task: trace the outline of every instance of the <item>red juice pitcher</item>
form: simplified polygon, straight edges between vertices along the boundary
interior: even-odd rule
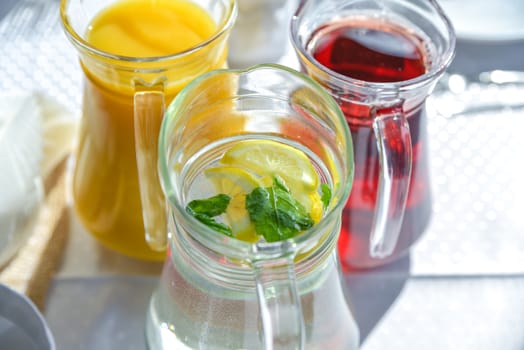
[[[302,69],[331,93],[340,106],[350,127],[354,143],[355,175],[352,191],[343,213],[343,225],[338,244],[341,261],[345,268],[368,268],[388,263],[404,255],[426,228],[431,216],[431,194],[428,170],[425,101],[454,56],[455,36],[450,22],[435,0],[305,0],[300,3],[291,22],[291,39]]]

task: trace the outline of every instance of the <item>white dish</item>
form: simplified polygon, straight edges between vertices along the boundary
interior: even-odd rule
[[[2,349],[17,350],[55,350],[56,348],[52,334],[47,325],[45,319],[29,298],[0,283],[0,344]]]

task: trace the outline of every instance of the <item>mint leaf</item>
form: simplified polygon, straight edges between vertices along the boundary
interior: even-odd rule
[[[305,230],[313,226],[314,223],[310,215],[306,210],[303,205],[294,198],[285,184],[280,177],[274,177],[273,193],[273,197],[276,198],[276,206],[279,222],[286,227],[293,228],[299,231]]]
[[[326,184],[324,183],[322,184],[321,185],[321,200],[323,204],[323,209],[325,210],[328,206],[331,200],[332,194],[331,188]]]
[[[231,228],[224,224],[216,221],[213,217],[224,214],[230,202],[231,198],[230,196],[224,194],[220,194],[215,196],[204,199],[199,199],[189,202],[186,207],[186,211],[202,223],[218,232],[232,237],[232,232]]]
[[[218,195],[204,199],[197,199],[190,202],[187,206],[191,211],[195,213],[202,214],[212,217],[217,216],[223,214],[226,210],[229,204],[231,197],[225,194],[218,194]]]
[[[267,242],[273,242],[290,238],[296,235],[300,232],[313,226],[314,223],[310,215],[305,209],[291,194],[289,190],[281,178],[276,176],[272,187],[264,188],[259,187],[254,189],[251,193],[246,196],[246,208],[249,214],[251,220],[255,225],[255,229],[258,234],[263,236]]]

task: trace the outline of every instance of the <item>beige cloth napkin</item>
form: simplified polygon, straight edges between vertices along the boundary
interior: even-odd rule
[[[42,309],[44,305],[49,282],[60,261],[66,242],[68,231],[68,219],[66,201],[66,170],[67,157],[71,150],[76,131],[77,121],[73,114],[50,97],[39,93],[0,97],[0,111],[9,111],[9,108],[18,108],[15,112],[14,118],[27,118],[30,123],[25,123],[24,128],[32,128],[31,133],[23,132],[11,139],[30,144],[32,152],[20,153],[17,160],[22,163],[25,156],[31,157],[31,154],[38,156],[39,172],[43,197],[24,222],[16,228],[15,234],[23,236],[24,240],[16,253],[0,270],[0,282],[30,297],[37,306]],[[14,127],[9,132],[16,132]],[[8,229],[0,226],[0,230]],[[41,149],[41,155],[37,150]]]

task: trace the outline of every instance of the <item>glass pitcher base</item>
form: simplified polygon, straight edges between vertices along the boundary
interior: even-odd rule
[[[170,329],[169,325],[161,322],[151,306],[147,316],[145,331],[146,345],[147,350],[168,349],[191,349],[184,344],[177,336],[174,329]]]
[[[209,343],[205,335],[207,333],[213,333],[213,330],[206,329],[207,324],[193,325],[188,325],[196,332],[204,335],[199,343],[192,347],[188,346],[185,341],[185,336],[176,334],[175,327],[160,320],[154,309],[152,301],[147,317],[145,327],[146,349],[151,350],[165,350],[169,349],[184,350],[194,350],[204,348],[208,350],[258,350],[263,350],[263,346],[260,341],[261,334],[260,332],[249,334],[241,332],[226,335],[226,344],[236,343],[241,344],[249,341],[249,338],[256,339],[255,343],[260,344],[240,347],[222,346],[218,344]],[[316,345],[307,344],[303,349],[310,350],[322,350],[328,348],[335,350],[357,350],[359,347],[359,331],[355,321],[345,323],[342,331],[338,332],[336,336],[323,339],[317,339]],[[310,330],[306,332],[310,334],[314,332]],[[338,324],[339,328],[342,324]],[[191,321],[187,320],[188,324]],[[236,340],[231,338],[238,338]]]
[[[237,291],[233,288],[223,288],[206,280],[199,280],[206,283],[197,283],[195,272],[191,272],[186,280],[181,273],[183,263],[173,264],[169,258],[166,263],[157,288],[151,298],[146,320],[145,331],[148,350],[189,349],[226,350],[264,350],[263,332],[259,316],[259,308],[254,290],[241,292]],[[303,279],[301,302],[305,323],[306,342],[304,350],[357,350],[359,342],[359,330],[348,306],[340,282],[339,271],[333,256],[327,267],[318,270],[316,274],[308,275],[309,279]]]

